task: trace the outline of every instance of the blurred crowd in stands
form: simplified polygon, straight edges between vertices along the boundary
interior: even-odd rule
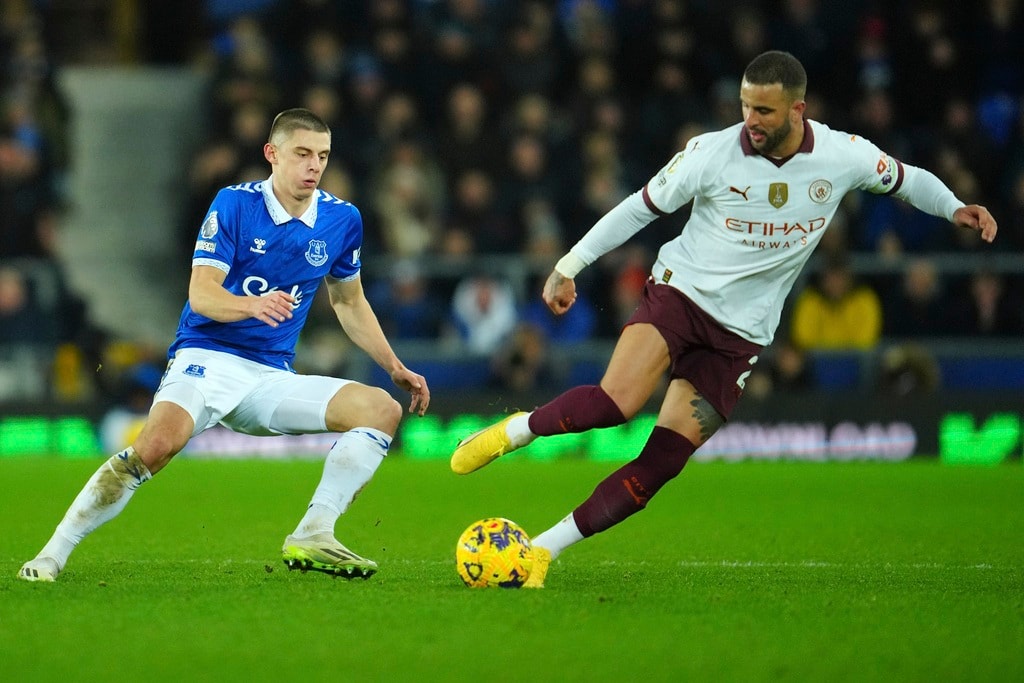
[[[109,339],[90,323],[86,302],[69,286],[58,250],[61,217],[70,200],[68,189],[70,109],[56,82],[57,65],[50,47],[43,18],[30,3],[4,2],[0,14],[0,399],[37,394],[76,401],[83,393],[79,375],[62,371],[66,367],[80,368],[87,358],[98,359]]]
[[[779,387],[800,387],[800,370],[785,371],[810,350],[873,349],[883,337],[978,336],[1014,339],[1024,335],[1023,274],[988,267],[977,273],[943,268],[943,257],[1024,253],[1024,6],[1019,0],[850,2],[845,0],[187,0],[165,3],[135,3],[137,64],[189,66],[208,74],[208,134],[186,170],[178,254],[185,278],[198,226],[217,188],[267,176],[262,146],[274,113],[299,105],[319,113],[333,128],[333,153],[321,188],[358,205],[365,219],[364,278],[370,298],[392,340],[434,341],[493,359],[493,382],[517,389],[543,381],[549,346],[613,338],[634,307],[657,247],[682,227],[686,212],[660,219],[579,276],[580,299],[569,315],[555,320],[539,300],[540,287],[551,266],[602,214],[645,183],[691,136],[739,121],[738,80],[748,60],[766,49],[786,49],[801,59],[809,74],[808,116],[870,139],[894,157],[935,171],[964,201],[986,204],[1001,224],[994,246],[887,197],[849,195],[805,281],[801,282],[765,371]],[[52,79],[63,53],[55,21],[64,2],[3,2],[0,148],[2,258],[50,257],[66,192],[68,112]],[[0,343],[33,326],[20,322],[15,269],[0,269]],[[64,288],[59,296],[80,312],[59,318],[54,340],[80,342],[89,332],[86,312]],[[493,255],[524,260],[531,268],[525,292],[479,262]],[[322,327],[337,326],[321,305]],[[322,329],[309,330],[311,355]],[[867,262],[890,267],[856,269],[851,264]]]

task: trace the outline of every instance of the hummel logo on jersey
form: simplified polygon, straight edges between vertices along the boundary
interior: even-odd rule
[[[730,186],[730,191],[738,194],[742,196],[746,202],[749,200],[747,194],[751,186],[748,185],[744,190],[740,190],[734,186]]]
[[[205,366],[194,364],[190,364],[183,372],[187,375],[198,378],[205,378]]]
[[[253,238],[254,246],[250,247],[250,251],[254,253],[261,254],[265,254],[266,240],[261,238]]]

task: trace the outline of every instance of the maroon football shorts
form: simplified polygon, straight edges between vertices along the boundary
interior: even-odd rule
[[[656,327],[667,343],[671,360],[671,378],[687,379],[697,390],[723,417],[728,418],[742,393],[744,383],[763,348],[727,330],[680,291],[670,285],[657,283],[650,277],[644,287],[638,307],[626,324],[649,323]]]

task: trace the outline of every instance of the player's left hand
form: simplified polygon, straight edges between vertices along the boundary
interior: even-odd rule
[[[983,240],[989,243],[994,241],[997,231],[997,223],[986,207],[974,204],[962,207],[956,210],[953,216],[953,222],[957,225],[979,231]]]
[[[411,397],[409,412],[423,416],[427,411],[430,400],[430,393],[425,377],[403,367],[390,374],[395,385],[410,393]]]
[[[564,276],[554,269],[546,281],[542,294],[542,298],[552,312],[558,315],[562,315],[576,303],[577,293],[574,280]]]

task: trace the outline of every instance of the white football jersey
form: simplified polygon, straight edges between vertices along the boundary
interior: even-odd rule
[[[656,214],[671,214],[692,200],[692,214],[680,235],[662,246],[652,272],[656,281],[676,287],[729,330],[753,342],[766,346],[772,341],[787,296],[800,271],[819,242],[845,194],[855,188],[878,194],[896,192],[905,178],[903,165],[863,138],[834,130],[816,121],[805,121],[804,141],[798,153],[784,160],[773,160],[754,151],[741,123],[719,131],[693,137],[646,185],[641,193],[648,208]]]

